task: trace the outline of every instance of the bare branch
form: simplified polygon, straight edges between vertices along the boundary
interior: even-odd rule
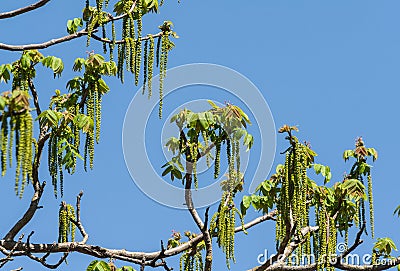
[[[147,253],[143,252],[132,252],[124,250],[109,249],[94,245],[83,244],[80,242],[73,242],[45,244],[36,244],[18,243],[15,241],[0,240],[0,248],[11,249],[15,246],[15,250],[14,255],[24,255],[25,251],[30,251],[30,253],[46,253],[50,252],[52,254],[63,252],[78,252],[82,254],[88,255],[103,259],[107,258],[111,258],[141,265],[143,257],[145,257],[147,266],[163,266],[162,263],[155,264],[151,261],[160,255],[161,251],[151,252]],[[190,248],[198,244],[203,238],[203,233],[201,233],[189,241],[171,249],[165,250],[163,258],[166,258],[177,255]],[[243,226],[245,230],[265,221],[272,220],[276,214],[276,210],[271,212],[253,220]],[[239,226],[234,229],[236,233],[243,231],[243,227]]]
[[[81,31],[60,38],[49,40],[49,41],[38,44],[17,45],[10,45],[8,44],[0,43],[0,49],[2,49],[10,51],[19,51],[37,49],[44,49],[54,45],[72,40],[88,34],[89,33],[85,30],[81,30]]]
[[[20,244],[24,236],[23,233],[19,238],[18,242],[15,245],[9,252],[7,250],[2,247],[0,247],[1,252],[7,256],[3,259],[0,259],[0,268],[1,268],[8,262],[13,260],[12,256],[14,255],[14,252],[17,247],[18,244]]]
[[[78,194],[76,203],[77,217],[77,221],[71,220],[76,226],[79,230],[83,238],[83,240],[79,243],[85,244],[87,241],[89,237],[84,228],[80,218],[80,206],[81,198],[83,195],[83,191],[80,191],[79,196]]]
[[[202,233],[204,242],[205,242],[206,251],[205,266],[204,271],[211,271],[212,263],[212,239],[206,225],[203,222],[196,210],[193,203],[192,198],[191,185],[192,187],[192,172],[193,170],[191,162],[187,162],[186,167],[188,172],[185,176],[186,181],[185,186],[185,201],[188,209],[193,219],[198,227]],[[208,212],[206,212],[206,217],[208,221]]]
[[[2,13],[0,13],[0,19],[4,19],[14,17],[31,11],[41,7],[47,4],[51,0],[41,0],[37,2],[28,6],[11,11]]]
[[[34,103],[38,117],[41,113],[41,111],[38,96],[37,92],[32,79],[29,79],[28,81],[29,87],[31,91],[33,98]]]

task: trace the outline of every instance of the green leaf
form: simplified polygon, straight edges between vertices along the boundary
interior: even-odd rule
[[[245,137],[244,138],[244,143],[243,143],[246,147],[247,145],[247,147],[246,151],[250,151],[248,150],[252,147],[253,143],[253,139],[254,140],[252,135],[248,133],[247,133]]]
[[[78,59],[75,59],[73,67],[73,71],[81,71],[83,66],[85,62],[85,59],[81,58],[76,58]]]
[[[386,257],[390,256],[390,255],[392,251],[393,250],[397,251],[397,248],[395,244],[391,238],[386,237],[384,238],[378,238],[374,245],[373,249],[377,251],[381,254]]]
[[[2,96],[0,96],[0,111],[3,111],[6,105],[6,99]]]
[[[204,130],[207,130],[209,126],[209,124],[207,120],[206,116],[204,112],[198,114],[198,119],[200,123]]]
[[[105,262],[103,261],[95,260],[90,263],[91,264],[87,267],[86,271],[111,271],[111,269],[109,265]]]
[[[170,165],[170,166],[165,169],[162,174],[162,176],[164,176],[171,172],[173,170],[173,166]]]
[[[350,157],[354,157],[354,151],[352,150],[347,150],[346,151],[345,150],[343,154],[343,158],[346,162]]]
[[[103,94],[108,92],[110,88],[108,86],[102,78],[101,77],[98,81],[98,90]]]
[[[10,74],[11,68],[10,64],[2,64],[4,65],[0,65],[0,82],[5,81],[3,82],[7,83],[9,79],[10,81]]]
[[[365,188],[365,187],[359,180],[355,179],[346,179],[342,184],[342,189],[347,191],[348,194],[356,198],[361,198],[365,200],[366,199]]]
[[[252,200],[251,196],[243,196],[243,197],[242,201],[244,206],[246,209],[250,207]]]
[[[373,161],[377,160],[378,156],[378,152],[373,148],[368,148],[367,151],[368,151],[368,155],[372,156],[373,157]]]
[[[58,125],[58,123],[62,116],[62,113],[54,111],[49,109],[42,112],[38,117],[38,118],[43,119],[49,124],[54,127],[57,127]]]
[[[68,20],[67,23],[67,32],[70,34],[76,33],[78,28],[83,26],[83,22],[82,18],[75,18],[72,20]]]
[[[25,54],[23,54],[20,60],[21,66],[23,69],[27,69],[30,68],[31,65],[29,57]]]
[[[172,175],[178,179],[182,179],[182,172],[176,168],[173,168],[171,172]]]

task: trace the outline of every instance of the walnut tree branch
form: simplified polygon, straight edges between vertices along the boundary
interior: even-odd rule
[[[51,1],[49,0],[41,0],[37,2],[28,6],[14,10],[6,12],[0,13],[0,19],[4,19],[13,17],[32,11],[45,5],[49,2]]]
[[[1,43],[0,44],[0,49],[11,51],[19,51],[37,49],[44,49],[57,44],[65,42],[84,36],[88,34],[87,30],[82,30],[72,34],[59,38],[50,40],[42,43],[36,44],[16,45],[12,45]]]
[[[111,258],[137,264],[141,264],[143,258],[146,258],[146,266],[163,266],[162,262],[160,263],[152,263],[152,260],[160,255],[161,251],[149,252],[148,253],[142,252],[133,252],[123,249],[119,250],[106,248],[95,245],[84,244],[80,242],[74,242],[43,244],[37,244],[17,243],[15,240],[0,240],[0,247],[10,250],[15,246],[15,251],[13,255],[21,255],[28,251],[31,253],[46,253],[50,252],[52,254],[63,252],[77,252],[82,254],[104,259]],[[194,238],[187,242],[182,244],[177,247],[166,250],[163,253],[163,259],[168,258],[179,254],[192,247],[196,246],[199,242],[203,240],[203,233],[200,233]],[[272,211],[245,224],[244,229],[246,230],[265,221],[272,220],[276,214],[276,211]],[[235,233],[243,231],[242,225],[235,228]]]
[[[193,170],[191,162],[187,162],[186,165],[187,172],[185,176],[186,181],[185,186],[185,201],[188,209],[193,219],[202,233],[204,242],[205,242],[206,251],[205,266],[204,271],[211,271],[212,265],[212,239],[210,233],[207,228],[207,227],[200,217],[195,208],[192,199],[192,194],[191,190],[192,186],[192,174]],[[208,217],[208,214],[205,216]]]

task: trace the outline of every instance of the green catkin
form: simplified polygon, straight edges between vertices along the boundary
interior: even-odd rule
[[[59,212],[59,235],[58,242],[60,243],[67,242],[67,223],[68,219],[67,216],[68,216],[67,212],[62,205]]]
[[[214,144],[216,144],[216,149],[214,171],[214,179],[217,179],[220,173],[220,159],[221,147],[221,143],[222,142],[218,141]]]
[[[159,57],[159,61],[158,65],[160,70],[159,79],[159,117],[161,120],[162,116],[163,98],[163,89],[165,74],[166,63],[167,53],[167,46],[165,38],[166,35],[162,35],[161,40],[161,56]],[[159,54],[159,45],[157,42],[157,54]],[[160,41],[160,37],[159,40],[157,41]]]
[[[93,169],[94,153],[94,132],[93,130],[89,130],[87,134],[88,145],[89,161],[89,165],[91,169]],[[95,99],[95,93],[92,92],[94,91],[89,91],[87,102],[87,111],[88,115],[93,121],[94,123],[95,119],[94,109]]]
[[[52,171],[52,167],[53,163],[52,158],[53,160],[52,151],[52,140],[53,140],[52,136],[50,136],[48,142],[48,151],[47,155],[48,161],[48,170],[51,176]]]
[[[87,163],[89,143],[89,133],[86,133],[86,135],[84,147],[84,170],[87,171]]]
[[[11,114],[9,122],[10,130],[9,138],[8,155],[9,166],[11,169],[12,165],[12,160],[13,156],[12,152],[14,139],[15,135],[16,121],[17,118],[12,115]]]
[[[26,163],[26,152],[27,152],[26,148],[27,134],[27,130],[25,116],[23,115],[20,116],[21,120],[20,135],[21,152],[22,154],[21,161],[22,177],[20,190],[22,190],[26,183],[26,176],[27,172]]]
[[[286,155],[285,164],[285,176],[282,184],[283,196],[283,203],[281,207],[283,207],[281,213],[283,217],[283,221],[285,224],[285,217],[290,214],[287,212],[286,205],[288,205],[290,203],[289,196],[289,162],[290,155],[288,154]]]
[[[360,202],[359,200],[355,202],[356,206],[355,208],[356,210],[356,215],[355,224],[357,228],[360,228],[360,221],[361,217],[360,212]]]
[[[131,44],[131,38],[125,38],[125,54],[126,70],[129,71],[133,71],[134,63],[134,58],[132,58],[132,49],[133,51]]]
[[[319,239],[318,232],[313,232],[313,245],[312,243],[313,249],[313,253],[315,258],[318,264],[319,254]],[[315,206],[315,225],[319,225],[319,211],[317,206]]]
[[[111,22],[112,27],[111,25],[112,31],[112,41],[113,42],[109,43],[109,56],[110,62],[113,61],[114,57],[114,52],[116,37],[115,24],[113,20]]]
[[[371,264],[374,265],[376,264],[377,256],[375,252],[373,251],[372,250]]]
[[[235,152],[236,168],[236,181],[238,185],[241,182],[240,177],[240,148],[239,141],[237,140],[234,141],[235,147]]]
[[[74,208],[69,204],[64,203],[63,201],[59,210],[59,233],[58,242],[60,243],[69,241],[74,242],[75,238],[75,231],[76,227],[74,223],[72,223],[72,220],[76,220],[76,217]],[[68,237],[69,236],[72,238],[68,239]]]
[[[160,51],[161,41],[161,37],[158,37],[157,41],[156,54],[156,66],[159,67],[160,63]]]
[[[206,151],[209,147],[208,137],[206,131],[202,131],[202,136],[204,140],[205,147]],[[210,166],[210,158],[209,153],[207,153],[205,154],[206,158],[206,163],[208,169]]]
[[[21,135],[22,139],[21,144],[23,146],[22,165],[22,181],[20,190],[19,197],[22,198],[24,191],[24,189],[29,179],[32,179],[32,127],[33,127],[31,114],[29,112],[25,112],[22,116],[21,122],[24,124],[20,127],[22,128]]]
[[[152,81],[153,75],[154,57],[154,40],[153,36],[150,35],[149,38],[149,43],[148,62],[147,60],[148,66],[147,70],[148,72],[148,77],[147,81],[148,87],[148,97],[149,99],[152,95]]]
[[[275,232],[275,236],[276,246],[276,250],[278,250],[280,241],[280,237],[281,221],[280,215],[278,212],[276,217]],[[279,202],[277,208],[280,209],[279,206],[280,205]]]
[[[80,131],[78,126],[74,125],[74,147],[76,151],[79,151],[80,143]],[[77,158],[75,155],[74,157],[74,164],[72,173],[73,172],[74,174],[76,167]],[[77,104],[75,108],[75,115],[79,114],[79,104]]]
[[[69,230],[71,237],[71,242],[74,242],[75,240],[75,231],[76,227],[74,223],[70,222],[69,225]],[[68,215],[69,218],[73,220],[76,220],[75,211],[72,205],[67,205]]]
[[[145,40],[144,45],[144,51],[143,62],[144,60],[143,69],[143,80],[142,95],[144,95],[146,87],[147,79],[148,61],[148,56],[147,58],[148,52],[148,40]]]
[[[98,144],[100,140],[100,136],[101,118],[101,106],[102,98],[101,93],[97,90],[93,95],[95,99],[95,107],[96,125],[96,143]]]
[[[99,13],[98,11],[94,11],[93,13],[93,17],[91,19],[87,24],[87,42],[86,46],[88,47],[90,44],[91,35],[94,29],[94,28],[98,21]]]
[[[16,164],[15,183],[15,191],[16,195],[18,195],[19,187],[19,182],[21,165],[23,152],[22,147],[21,139],[20,135],[21,131],[21,118],[17,118],[16,125],[16,136],[15,134],[16,140],[15,148],[16,154]]]
[[[141,58],[142,38],[142,1],[138,1],[136,2],[137,10],[137,17],[138,15],[137,24],[137,36],[136,45],[135,64],[135,85],[137,86],[139,81],[139,77],[141,64]]]
[[[118,56],[117,61],[117,77],[120,78],[120,79],[123,84],[123,71],[124,57],[124,53],[125,47],[124,49],[125,43],[123,44],[118,44],[117,49],[117,53]]]
[[[58,139],[55,133],[53,136],[51,151],[52,149],[52,161],[53,163],[51,171],[52,180],[52,184],[54,189],[54,194],[57,199],[57,191],[58,193],[57,186],[57,182],[58,166],[57,149],[58,143]]]
[[[93,134],[90,134],[88,140],[89,138],[89,143],[88,141],[89,146],[87,147],[89,147],[88,152],[89,150],[89,163],[90,169],[93,169],[94,163],[94,141]]]
[[[60,192],[62,198],[63,196],[63,191],[64,193],[63,186],[63,179],[62,162],[62,153],[58,153],[57,155],[58,167],[59,180],[60,186]]]
[[[6,172],[7,166],[7,154],[8,136],[8,127],[7,118],[5,117],[3,117],[2,121],[1,132],[2,136],[1,153],[1,158],[2,172],[2,176],[4,176]]]
[[[129,61],[129,70],[127,67],[127,70],[133,73],[134,73],[135,79],[136,81],[136,58],[137,44],[134,40],[133,38],[129,38],[128,41],[130,49],[131,50],[126,50],[129,51],[129,57],[130,61],[128,60],[126,61]],[[128,64],[127,65],[128,67]]]
[[[138,38],[136,42],[135,43],[135,85],[137,86],[139,82],[139,78],[141,65],[141,59],[142,49],[141,38]]]
[[[373,204],[372,179],[371,174],[368,174],[367,179],[368,177],[368,195],[369,207],[370,217],[370,221],[371,235],[373,239],[374,237],[374,211]]]
[[[233,191],[233,187],[234,179],[233,177],[235,173],[234,170],[234,155],[235,151],[234,149],[235,145],[233,144],[231,144],[231,140],[227,138],[226,143],[227,145],[226,149],[227,153],[228,171],[228,191],[231,193]],[[233,151],[232,149],[233,147]]]
[[[360,199],[361,213],[362,224],[361,225],[365,227],[366,223],[365,212],[365,203],[363,199]]]
[[[198,189],[198,185],[197,168],[197,162],[198,150],[197,145],[198,144],[194,143],[192,149],[193,147],[193,154],[192,158],[193,164],[193,171],[194,181],[195,189]]]

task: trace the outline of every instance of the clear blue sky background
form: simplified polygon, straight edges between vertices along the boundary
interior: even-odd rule
[[[300,126],[299,137],[310,142],[319,155],[317,162],[332,166],[333,180],[339,181],[350,166],[341,159],[343,149],[353,148],[356,136],[363,136],[367,145],[375,147],[380,156],[373,169],[376,230],[376,237],[390,236],[400,245],[399,220],[391,215],[400,201],[398,197],[399,132],[398,119],[400,56],[399,16],[400,2],[392,0],[380,1],[361,0],[343,1],[210,1],[182,0],[181,4],[168,0],[159,15],[146,16],[145,29],[153,34],[165,19],[172,20],[180,37],[170,58],[169,67],[198,62],[210,62],[230,67],[245,75],[261,90],[271,109],[277,128],[286,123]],[[137,88],[131,84],[132,78],[128,76],[124,86],[115,79],[107,80],[112,90],[104,99],[101,145],[96,146],[95,169],[87,173],[81,172],[65,178],[65,200],[72,203],[81,189],[85,191],[82,203],[82,220],[90,236],[89,243],[114,248],[122,248],[135,251],[158,251],[161,238],[166,242],[172,231],[197,230],[188,213],[159,205],[140,192],[131,179],[125,165],[121,143],[122,126],[126,110]],[[15,44],[40,42],[66,34],[65,26],[67,19],[78,17],[85,1],[69,1],[53,1],[36,12],[0,21],[0,42]],[[64,91],[66,80],[76,75],[70,71],[75,57],[84,57],[87,51],[101,52],[98,46],[85,48],[85,38],[41,51],[46,55],[56,55],[64,58],[65,70],[63,78],[52,80],[50,71],[40,69],[37,84],[44,108],[50,95],[58,88]],[[236,263],[231,270],[243,270],[257,265],[257,255],[267,250],[274,252],[274,232],[272,223],[265,223],[250,230],[248,236],[238,235],[236,246]],[[35,229],[32,242],[54,242],[57,238],[57,216],[60,199],[54,199],[50,183],[41,201],[44,206],[24,230],[26,234]],[[22,201],[13,195],[13,175],[11,171],[0,181],[1,197],[0,234],[4,235],[25,210],[32,192],[29,188]],[[93,258],[71,254],[69,261],[58,270],[83,270]],[[6,265],[5,271],[24,265],[24,270],[43,270],[37,263],[16,261]],[[31,3],[30,1],[3,1],[0,6],[0,11],[6,11]],[[215,247],[214,268],[218,270],[226,270],[223,254]],[[16,60],[20,54],[0,51],[0,63],[7,63]],[[359,250],[360,254],[370,251],[372,242],[368,236]],[[277,153],[286,149],[286,142],[278,136]],[[40,178],[49,181],[45,159]],[[175,270],[179,269],[178,260],[168,260]],[[282,156],[276,155],[275,164],[282,161]],[[0,91],[8,90],[9,86],[1,84]],[[256,217],[257,213],[250,213],[246,220]],[[166,101],[165,111],[173,110]]]

